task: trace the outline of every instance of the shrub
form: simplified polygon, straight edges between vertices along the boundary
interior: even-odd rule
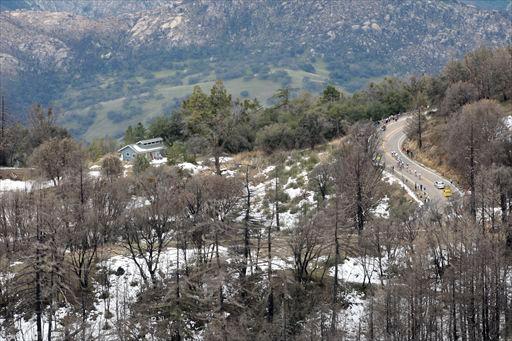
[[[151,165],[148,159],[143,155],[137,155],[134,161],[133,168],[133,172],[137,175],[141,174],[142,173],[150,167]]]
[[[108,111],[107,114],[108,119],[114,123],[118,123],[122,122],[125,118],[125,116],[122,112],[112,111]]]
[[[303,63],[299,65],[302,70],[310,73],[314,73],[316,72],[315,68],[312,64],[308,63]]]
[[[113,154],[111,154],[106,156],[103,160],[101,164],[101,171],[102,175],[108,178],[112,178],[119,177],[123,172],[123,168],[122,163],[117,155]]]
[[[190,162],[194,160],[194,158],[193,157],[189,157],[187,151],[187,147],[184,142],[179,141],[175,141],[172,145],[168,147],[166,151],[167,163],[170,165],[174,165],[183,162]]]
[[[258,134],[256,140],[258,145],[265,151],[269,153],[277,149],[286,149],[293,148],[294,144],[294,134],[292,130],[285,124],[276,123],[266,127],[261,130]]]

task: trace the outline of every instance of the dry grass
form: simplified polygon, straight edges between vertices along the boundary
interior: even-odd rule
[[[29,168],[4,168],[0,169],[0,179],[22,180],[28,180],[33,178],[33,169]]]
[[[447,132],[446,123],[443,118],[433,118],[428,121],[422,141],[423,145],[421,150],[418,149],[417,142],[414,140],[407,139],[404,143],[404,148],[411,150],[413,152],[414,158],[413,159],[434,170],[438,173],[447,178],[452,179],[459,183],[461,179],[461,175],[454,171],[448,164],[448,157],[442,147],[442,144],[445,139]]]

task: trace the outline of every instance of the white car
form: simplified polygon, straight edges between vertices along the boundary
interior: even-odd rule
[[[434,184],[436,188],[440,189],[444,189],[445,187],[445,183],[442,181],[435,181]]]

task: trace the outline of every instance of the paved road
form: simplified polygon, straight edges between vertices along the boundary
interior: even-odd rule
[[[386,125],[386,129],[382,134],[382,148],[387,171],[392,172],[414,191],[415,183],[418,189],[420,185],[424,188],[423,193],[423,198],[427,197],[428,201],[441,207],[447,204],[449,200],[443,196],[442,190],[437,189],[434,185],[434,181],[442,181],[450,185],[450,181],[431,170],[410,159],[402,150],[401,146],[406,137],[404,131],[408,116],[402,116],[396,121],[392,121]],[[397,160],[392,154],[393,151],[397,153],[399,157],[406,166],[399,168]],[[455,196],[460,193],[452,184],[451,187]]]

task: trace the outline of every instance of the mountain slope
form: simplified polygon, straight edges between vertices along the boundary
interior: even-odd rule
[[[67,0],[2,0],[0,3],[0,9],[5,10],[28,10],[39,11],[66,12],[94,18],[108,17],[145,10],[165,5],[170,1],[163,0],[126,0],[122,1],[116,0],[75,0],[71,1]]]
[[[0,15],[1,28],[0,55],[3,92],[17,101],[17,108],[22,108],[34,100],[47,104],[58,99],[64,110],[83,109],[100,102],[130,98],[135,95],[156,93],[159,86],[207,83],[216,78],[250,82],[256,79],[273,81],[277,87],[295,85],[317,92],[327,80],[353,91],[369,79],[394,74],[433,72],[446,62],[480,45],[501,46],[510,40],[510,14],[483,10],[457,2],[421,2],[410,0],[333,1],[319,0],[304,2],[263,0],[257,1],[186,1],[128,2],[122,9],[117,1],[77,1],[17,0],[9,8],[43,9],[47,11],[30,10],[3,11]],[[89,88],[110,87],[110,91],[99,94],[102,98],[83,100],[84,84]],[[290,71],[308,72],[297,84]],[[166,98],[167,102],[177,102],[182,95]],[[132,115],[132,119],[143,119],[143,112]],[[158,72],[168,74],[164,79],[158,76]],[[258,92],[250,96],[262,97]]]

